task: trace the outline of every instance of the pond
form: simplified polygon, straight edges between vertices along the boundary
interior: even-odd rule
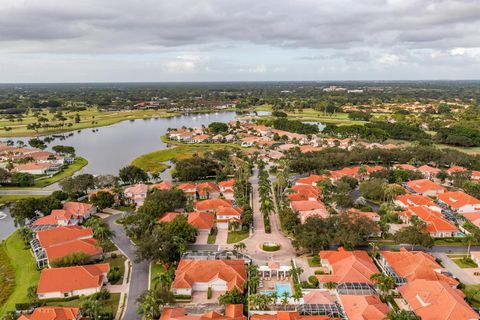
[[[9,211],[8,207],[0,207],[0,242],[6,239],[9,235],[15,231],[15,227],[14,224],[13,219],[9,213]]]
[[[227,122],[236,118],[237,114],[233,112],[218,112],[216,113],[194,114],[186,114],[168,118],[159,118],[128,120],[108,126],[47,136],[56,139],[48,144],[49,148],[55,145],[66,145],[74,147],[78,156],[86,158],[89,162],[87,166],[83,168],[82,173],[101,174],[118,174],[118,170],[128,164],[138,156],[167,147],[159,138],[166,133],[168,128],[189,127],[207,125],[214,121]],[[14,138],[13,141],[21,140],[27,142],[31,137]]]

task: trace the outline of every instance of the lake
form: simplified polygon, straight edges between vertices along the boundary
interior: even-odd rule
[[[89,162],[87,166],[83,168],[81,172],[95,174],[118,174],[119,169],[128,164],[140,155],[167,148],[166,144],[160,140],[161,136],[167,133],[167,128],[190,127],[203,125],[207,126],[212,122],[227,122],[236,118],[237,114],[233,112],[219,112],[215,113],[195,114],[186,114],[168,118],[159,118],[127,120],[108,126],[89,129],[47,136],[56,139],[48,144],[49,148],[55,145],[66,145],[74,147],[77,155],[86,158]],[[31,137],[12,138],[13,141],[21,140],[27,143]],[[165,173],[163,179],[169,174]]]
[[[10,216],[8,207],[4,207],[0,208],[0,241],[1,241],[7,238],[11,233],[15,231],[15,227],[14,225],[13,218]]]

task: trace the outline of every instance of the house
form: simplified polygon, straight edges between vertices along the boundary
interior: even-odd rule
[[[162,181],[161,183],[155,184],[151,186],[151,189],[168,190],[172,188],[172,186],[173,186],[171,181]]]
[[[458,231],[457,227],[453,224],[444,218],[442,214],[436,211],[432,211],[425,207],[417,207],[414,206],[407,208],[407,210],[399,214],[399,216],[404,223],[409,224],[412,216],[417,216],[421,220],[425,222],[426,226],[425,232],[428,232],[433,238],[454,237],[457,235]]]
[[[316,216],[322,218],[328,218],[329,214],[324,204],[319,201],[302,200],[298,201],[291,201],[290,206],[293,211],[298,213],[300,218],[301,223],[305,223],[306,220],[310,217]]]
[[[305,185],[299,184],[301,185],[294,185],[291,189],[292,193],[287,194],[287,196],[290,200],[291,201],[296,201],[305,200],[316,201],[319,199],[321,192],[320,188],[316,186],[309,185]]]
[[[205,212],[198,212],[197,211],[189,213],[188,218],[188,223],[201,231],[210,231],[214,225],[214,214]]]
[[[424,177],[426,179],[435,179],[437,175],[441,170],[437,168],[432,167],[428,165],[424,165],[417,168],[417,171],[421,173]]]
[[[230,200],[234,200],[234,190],[233,190],[235,183],[235,179],[230,179],[228,180],[219,182],[219,187],[220,191],[224,198]]]
[[[61,298],[65,298],[75,296],[87,296],[100,291],[103,285],[108,282],[107,277],[110,267],[108,263],[100,264],[59,268],[43,269],[41,273],[37,289],[38,299]]]
[[[22,314],[17,320],[80,320],[81,318],[80,312],[79,308],[67,307],[38,307],[32,313],[28,315]]]
[[[365,217],[374,222],[380,222],[380,216],[379,214],[375,212],[365,211],[361,211],[357,209],[353,208],[348,211],[349,214],[357,214],[362,217]]]
[[[414,171],[418,169],[414,166],[409,164],[398,164],[393,166],[396,168],[410,171]]]
[[[243,211],[241,208],[228,206],[221,206],[216,210],[217,226],[219,228],[223,229],[228,228],[230,223],[232,222],[236,222],[240,225],[242,224],[242,220],[241,219]]]
[[[459,213],[478,212],[480,213],[480,200],[476,199],[476,198],[461,191],[455,191],[453,192],[445,192],[438,195],[438,201],[446,205],[455,211]]]
[[[32,224],[34,226],[48,225],[55,226],[55,225],[62,226],[76,225],[82,222],[88,218],[93,214],[96,213],[96,207],[89,204],[78,202],[67,202],[63,204],[63,209],[58,209],[52,210],[50,214],[39,218],[35,220]]]
[[[349,320],[384,320],[390,310],[389,306],[381,301],[379,297],[375,295],[340,295],[339,297],[340,303],[345,312],[345,313]]]
[[[220,195],[220,190],[218,186],[213,182],[204,182],[202,183],[198,183],[196,186],[196,191],[199,199],[209,199],[218,198]]]
[[[458,166],[454,166],[450,167],[447,171],[450,175],[455,173],[462,172],[466,172],[467,170],[466,168]]]
[[[20,163],[14,164],[13,172],[23,173],[27,173],[35,175],[44,175],[50,173],[52,173],[58,170],[58,166],[55,166],[50,163],[48,163],[26,162],[28,163]]]
[[[191,199],[195,199],[196,197],[196,186],[194,183],[190,183],[184,183],[177,186],[177,188],[183,191],[187,198]]]
[[[204,314],[198,315],[193,315],[187,314],[185,308],[173,308],[165,307],[162,311],[161,315],[160,320],[204,320],[208,319],[225,320],[246,320],[247,318],[243,314],[243,304],[228,304],[225,309],[225,316],[215,311],[211,311]]]
[[[332,282],[339,284],[344,283],[353,283],[372,284],[371,276],[379,271],[366,251],[357,250],[353,251],[348,251],[341,247],[337,250],[327,250],[319,252],[322,267],[331,274],[317,275],[321,288],[325,283]]]
[[[475,182],[479,182],[480,180],[480,171],[472,171],[471,177],[470,179]]]
[[[79,202],[65,202],[63,206],[63,209],[72,214],[76,216],[80,221],[81,222],[89,218],[89,217],[97,212],[97,208],[91,204]]]
[[[424,195],[424,196],[435,197],[439,194],[445,192],[445,188],[427,179],[421,179],[417,180],[413,180],[406,183],[406,187],[409,192]]]
[[[466,213],[462,214],[462,216],[474,225],[480,228],[480,212],[468,212],[470,213]]]
[[[198,134],[200,135],[195,135],[192,139],[193,142],[196,143],[200,143],[209,142],[211,140],[209,135],[205,134]]]
[[[295,183],[295,185],[304,185],[317,186],[317,183],[325,180],[325,178],[324,176],[316,175],[310,175],[310,176],[298,179]]]
[[[349,168],[348,167],[338,170],[330,171],[329,175],[332,182],[335,182],[346,176],[352,177],[356,179],[359,177],[359,167],[355,167]]]
[[[459,283],[458,281],[448,275],[446,270],[436,262],[435,258],[429,254],[421,251],[409,251],[402,247],[399,252],[393,251],[381,251],[378,262],[383,272],[389,276],[393,276],[397,285],[401,285],[419,279],[434,281],[444,281],[452,287],[456,287]]]
[[[270,312],[265,314],[261,314],[255,313],[250,316],[250,320],[325,320],[334,319],[327,316],[321,315],[303,315],[296,311],[277,311],[274,313]]]
[[[400,195],[396,197],[394,201],[395,205],[396,205],[404,209],[409,207],[412,206],[422,206],[427,208],[433,211],[441,212],[442,208],[439,206],[429,197],[418,194],[403,194],[405,195]]]
[[[168,223],[173,221],[176,217],[180,215],[180,213],[174,212],[167,212],[163,214],[162,214],[158,220],[159,223]]]
[[[243,292],[245,282],[247,278],[246,266],[244,260],[193,260],[181,259],[175,272],[175,279],[172,285],[172,290],[175,295],[186,295],[191,296],[193,292],[201,291],[206,292],[210,287],[212,291],[221,292],[225,292],[237,289]]]
[[[466,303],[464,294],[460,290],[452,288],[449,284],[443,281],[435,281],[418,279],[401,286],[398,290],[407,303],[411,310],[423,320],[479,320],[480,316]]]
[[[147,196],[148,192],[148,185],[144,184],[136,184],[125,189],[124,192],[124,196],[132,202],[134,203],[138,206],[142,206]]]
[[[223,199],[208,199],[210,200],[197,201],[195,204],[195,209],[196,211],[205,212],[216,212],[219,208],[224,207],[231,207],[233,203],[229,200]]]
[[[39,231],[35,234],[35,238],[31,242],[31,246],[36,258],[37,264],[40,268],[50,264],[53,260],[58,259],[70,254],[80,252],[88,255],[92,260],[101,259],[103,251],[96,241],[93,237],[93,230],[90,228],[86,228],[78,226],[61,226],[56,228]]]

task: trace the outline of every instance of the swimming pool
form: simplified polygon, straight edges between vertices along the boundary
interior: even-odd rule
[[[290,298],[292,295],[291,287],[289,283],[276,283],[275,286],[275,290],[277,294],[278,297],[282,297],[285,291],[288,295]]]

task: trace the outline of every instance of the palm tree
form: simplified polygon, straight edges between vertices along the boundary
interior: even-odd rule
[[[467,233],[463,239],[464,242],[468,244],[467,251],[467,258],[470,255],[471,243],[477,239],[473,236],[473,235],[469,233],[468,235]]]
[[[99,300],[89,298],[83,302],[80,308],[81,314],[86,317],[93,319],[98,319],[102,312],[102,307],[99,301]]]
[[[240,242],[234,245],[234,250],[242,252],[246,250],[246,244],[244,242]]]
[[[375,258],[376,257],[378,252],[379,248],[378,244],[374,242],[370,242],[369,245],[372,249],[372,254]]]
[[[275,291],[273,291],[271,295],[270,295],[272,299],[273,304],[276,305],[279,297],[277,292]]]
[[[324,285],[325,288],[329,290],[331,290],[335,289],[337,284],[335,282],[329,281],[330,282],[326,282]]]
[[[417,316],[412,312],[410,311],[402,310],[398,311],[392,310],[387,315],[386,320],[420,320],[421,318]]]
[[[282,293],[281,303],[285,310],[286,310],[286,306],[288,305],[289,293],[285,291],[285,292]]]
[[[390,291],[391,290],[395,288],[395,281],[393,277],[392,276],[388,276],[382,273],[376,273],[371,275],[370,279],[375,283],[376,283],[383,295],[388,295]]]

